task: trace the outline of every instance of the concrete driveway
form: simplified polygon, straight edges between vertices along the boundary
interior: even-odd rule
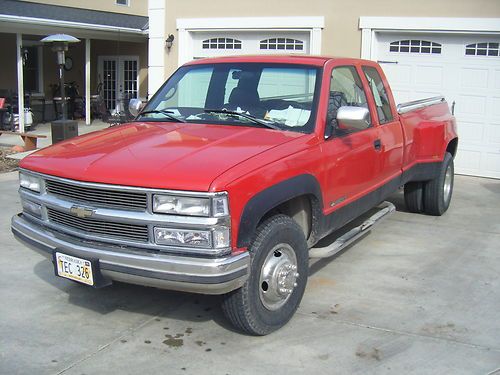
[[[122,284],[95,290],[55,277],[51,263],[16,242],[10,232],[10,217],[19,210],[16,173],[0,175],[0,284],[0,374],[9,374],[369,374],[500,374],[500,181],[457,176],[453,201],[448,213],[440,218],[405,213],[400,192],[389,199],[397,205],[399,211],[375,229],[373,233],[333,259],[312,264],[308,287],[299,311],[286,327],[268,337],[249,337],[231,331],[219,308],[219,298],[184,294]]]

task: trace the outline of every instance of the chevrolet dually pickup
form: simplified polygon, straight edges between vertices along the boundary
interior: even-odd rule
[[[177,69],[143,108],[135,99],[130,105],[137,118],[130,122],[68,140],[36,152],[21,161],[19,175],[22,212],[12,218],[11,229],[17,239],[53,261],[55,275],[98,288],[116,281],[195,293],[224,295],[221,309],[239,331],[263,336],[285,325],[296,312],[306,287],[310,258],[329,257],[357,239],[394,210],[394,205],[384,200],[402,186],[408,211],[440,216],[449,208],[454,182],[453,162],[458,145],[456,122],[442,96],[396,105],[382,69],[375,62],[356,59],[303,56],[246,56],[194,60]]]

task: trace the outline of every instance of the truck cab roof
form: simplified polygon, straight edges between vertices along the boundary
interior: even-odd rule
[[[329,60],[335,60],[344,64],[359,64],[361,61],[371,65],[372,61],[350,58],[341,57],[323,56],[301,55],[237,55],[235,56],[231,56],[208,58],[199,59],[188,62],[186,65],[194,65],[212,63],[255,63],[300,64],[318,66],[324,66]]]

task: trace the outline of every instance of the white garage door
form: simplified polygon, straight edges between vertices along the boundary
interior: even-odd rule
[[[193,43],[194,59],[208,57],[249,54],[309,54],[310,36],[309,32],[287,32],[276,30],[278,31],[251,31],[245,32],[239,31],[233,32],[227,31],[195,32],[193,36]]]
[[[500,178],[500,37],[488,35],[405,34],[397,33],[379,33],[377,40],[376,59],[380,62],[388,78],[398,103],[438,95],[444,95],[451,106],[454,101],[460,140],[456,163],[456,173],[487,177]]]

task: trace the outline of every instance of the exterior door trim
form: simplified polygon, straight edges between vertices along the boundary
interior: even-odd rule
[[[201,31],[219,30],[228,31],[257,31],[278,29],[282,30],[299,31],[308,30],[310,34],[310,54],[321,54],[321,32],[325,25],[324,17],[320,16],[316,17],[311,17],[272,17],[210,18],[188,19],[177,19],[177,27],[179,34],[179,43],[178,62],[179,66],[191,60],[194,52],[193,37],[193,33]]]
[[[453,18],[431,17],[366,17],[362,16],[359,21],[359,27],[362,32],[361,58],[372,60],[376,59],[377,34],[380,32],[407,32],[423,33],[427,32],[452,34],[456,33],[467,34],[471,33],[492,34],[500,34],[500,18]]]

